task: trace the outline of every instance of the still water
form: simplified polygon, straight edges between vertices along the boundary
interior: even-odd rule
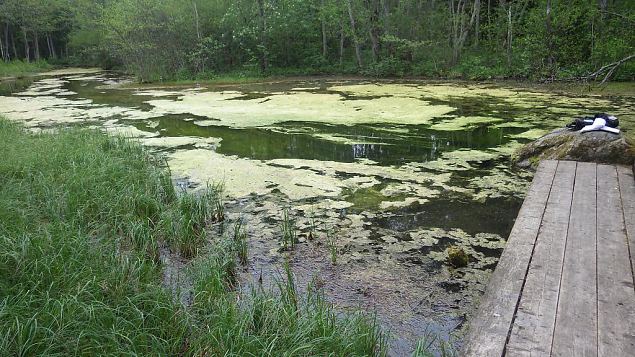
[[[129,78],[113,72],[96,71],[67,71],[55,75],[0,83],[0,113],[37,131],[70,126],[92,127],[133,138],[165,158],[178,184],[194,189],[212,181],[224,183],[229,220],[244,219],[250,231],[250,262],[242,274],[245,287],[261,277],[270,282],[284,261],[289,261],[300,284],[317,281],[331,301],[342,310],[360,308],[375,314],[391,337],[391,355],[407,355],[422,336],[459,348],[465,324],[474,310],[501,253],[533,173],[514,168],[509,161],[515,149],[553,129],[565,125],[572,117],[607,111],[619,116],[624,129],[635,128],[632,99],[626,97],[570,96],[495,84],[348,80],[332,78],[277,81],[241,85],[133,87]],[[294,219],[302,241],[293,253],[279,252],[280,220],[286,209]],[[446,249],[453,244],[463,248],[470,258],[467,268],[452,268],[446,262]]]

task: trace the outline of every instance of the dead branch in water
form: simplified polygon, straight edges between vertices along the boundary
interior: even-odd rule
[[[623,64],[635,58],[635,54],[626,57],[620,60],[604,66],[592,73],[580,79],[585,80],[597,80],[598,77],[604,75],[604,78],[600,84],[601,85],[605,83],[613,74],[617,68],[618,68]]]

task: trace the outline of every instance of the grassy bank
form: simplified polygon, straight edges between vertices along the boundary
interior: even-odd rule
[[[169,174],[160,161],[132,142],[85,130],[69,130],[44,134],[29,134],[20,127],[0,118],[0,217],[0,355],[76,355],[80,354],[147,355],[378,355],[384,354],[384,340],[373,321],[362,316],[337,314],[315,288],[302,298],[296,292],[291,271],[281,277],[276,290],[258,289],[238,299],[235,287],[241,244],[233,237],[210,238],[205,231],[206,225],[223,216],[217,189],[210,187],[202,196],[175,192]],[[191,302],[183,306],[161,283],[164,266],[160,257],[168,249],[188,262],[188,270],[181,272],[192,281]]]
[[[33,62],[28,62],[19,60],[15,60],[10,62],[6,62],[0,61],[0,78],[7,77],[18,77],[41,72],[52,68],[53,67],[44,60],[37,61]]]

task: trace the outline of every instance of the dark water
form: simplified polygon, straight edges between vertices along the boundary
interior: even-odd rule
[[[223,144],[217,149],[219,153],[260,160],[282,159],[289,158],[297,159],[351,162],[361,158],[370,159],[381,165],[396,165],[412,162],[418,162],[436,160],[441,153],[461,148],[480,149],[490,149],[510,142],[508,135],[521,133],[526,129],[514,128],[491,128],[484,126],[465,131],[446,132],[431,130],[424,127],[405,125],[391,127],[391,129],[409,130],[407,134],[399,134],[387,131],[386,126],[358,125],[353,126],[337,125],[322,125],[318,123],[303,123],[287,122],[282,124],[274,131],[267,128],[258,128],[238,129],[216,126],[202,127],[197,125],[192,121],[183,121],[184,116],[167,116],[159,120],[158,130],[165,136],[194,136],[223,138]],[[312,134],[317,133],[342,136],[355,140],[366,140],[379,142],[372,144],[345,144],[322,139]],[[138,128],[145,130],[152,129],[142,124]],[[192,114],[184,117],[193,118]]]
[[[515,169],[510,162],[510,145],[522,145],[537,135],[530,132],[560,127],[574,116],[603,111],[620,114],[626,131],[633,126],[632,99],[621,97],[605,100],[554,95],[535,95],[521,88],[517,100],[503,96],[488,93],[481,85],[482,95],[463,95],[460,90],[477,86],[472,84],[450,83],[458,89],[456,96],[422,95],[421,99],[431,104],[453,107],[449,115],[439,116],[421,124],[365,123],[334,124],[330,121],[284,120],[275,124],[239,128],[222,124],[201,126],[196,122],[216,119],[190,113],[156,114],[144,119],[129,120],[122,112],[100,114],[87,121],[82,118],[62,125],[98,125],[112,120],[163,137],[221,138],[216,153],[238,160],[243,159],[273,167],[287,167],[269,160],[289,159],[300,160],[300,168],[339,180],[358,177],[376,180],[370,187],[347,187],[340,196],[327,199],[348,204],[323,213],[317,221],[337,234],[341,262],[333,267],[318,250],[326,248],[302,246],[291,259],[300,282],[310,281],[316,272],[328,277],[326,287],[333,302],[340,306],[372,306],[384,326],[396,334],[390,354],[406,355],[421,336],[431,331],[458,348],[465,322],[474,310],[513,224],[532,176],[531,172]],[[117,88],[107,85],[123,80],[121,75],[106,72],[84,78],[63,77],[58,89],[74,93],[41,95],[42,100],[52,97],[70,102],[34,109],[33,118],[44,117],[67,106],[79,110],[122,108],[148,114],[156,108],[150,102],[157,99],[179,102],[186,88],[161,88],[168,91],[158,98],[150,94],[138,95],[138,90]],[[294,201],[285,197],[272,185],[271,194],[262,196],[235,197],[228,204],[228,212],[248,218],[252,228],[251,263],[245,275],[276,271],[282,258],[274,254],[282,206],[293,207],[324,202],[326,198],[319,195]],[[386,94],[374,96],[332,90],[333,85],[363,84],[368,82],[320,79],[204,88],[203,91],[237,91],[243,94],[229,100],[249,105],[255,99],[267,101],[271,96],[294,92],[293,87],[310,87],[309,93],[337,95],[348,101],[390,97]],[[38,95],[27,96],[18,93],[34,85],[37,91],[38,78],[0,83],[0,106],[9,117],[15,116],[13,104],[2,107],[3,100],[16,99],[38,101]],[[467,268],[455,269],[444,263],[443,254],[449,245],[457,245],[465,249],[471,260]],[[432,125],[448,121],[453,117],[487,117],[496,121],[445,130],[433,130]],[[154,148],[165,154],[191,149],[192,145]],[[359,172],[337,163],[368,165],[369,173]],[[315,168],[315,162],[325,162],[334,167],[330,173]],[[307,211],[292,211],[300,225],[307,220]],[[416,201],[392,207],[381,204],[409,199]],[[421,82],[385,82],[392,85],[427,85]],[[418,175],[431,178],[429,185],[416,181]],[[91,104],[71,104],[88,98]],[[387,190],[396,187],[402,190],[390,195]]]

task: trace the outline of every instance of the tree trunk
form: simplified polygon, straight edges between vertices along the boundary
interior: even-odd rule
[[[48,33],[46,33],[45,36],[45,38],[47,50],[49,54],[49,58],[52,58],[53,55],[51,50],[50,37]]]
[[[0,58],[4,61],[6,61],[6,57],[5,52],[6,52],[4,42],[2,39],[1,35],[0,37]]]
[[[377,62],[379,58],[379,37],[376,32],[372,29],[370,29],[369,32],[370,37],[371,41],[371,46],[373,62]]]
[[[345,30],[344,26],[343,21],[340,20],[340,35],[339,54],[339,60],[340,68],[343,64],[344,49],[345,39]]]
[[[6,23],[3,30],[4,34],[5,42],[5,55],[4,60],[8,62],[11,58],[10,53],[10,49],[9,45],[10,41],[9,34],[9,25],[10,24]]]
[[[261,48],[260,50],[261,54],[260,59],[260,67],[262,72],[267,72],[269,65],[267,53],[266,36],[266,24],[265,11],[264,0],[258,0],[258,6],[260,22],[260,44]]]
[[[491,36],[492,32],[491,27],[491,14],[490,16],[491,8],[491,0],[488,0],[487,3],[487,22],[488,28],[486,36],[488,42],[491,41]]]
[[[383,30],[386,35],[390,34],[390,25],[388,20],[390,15],[390,10],[389,1],[387,0],[382,0],[383,20],[384,29]]]
[[[361,55],[361,51],[359,42],[357,37],[356,30],[355,19],[353,13],[352,5],[351,0],[348,0],[347,3],[348,11],[350,22],[352,34],[352,37],[355,49],[355,53],[358,66],[360,69],[363,65]]]
[[[22,28],[23,37],[24,43],[25,58],[27,62],[30,62],[30,47],[28,41],[27,32],[25,28]]]
[[[600,14],[601,18],[604,19],[608,6],[608,0],[599,0]]]
[[[5,24],[2,30],[2,34],[0,34],[0,36],[4,36],[4,43],[5,45],[3,61],[9,61],[10,53],[9,39],[8,32],[8,24],[9,23]]]
[[[51,37],[49,33],[47,33],[46,37],[49,50],[49,56],[54,59],[57,59],[57,55],[54,44],[53,38]]]
[[[53,56],[54,59],[57,59],[58,56],[57,55],[55,44],[55,43],[52,37],[48,37],[50,38],[51,50],[51,52]]]
[[[197,38],[200,42],[201,38],[199,22],[199,15],[197,9],[197,5],[195,1],[193,1],[193,7],[195,18],[195,26],[196,28]]]
[[[10,35],[12,47],[13,53],[13,59],[18,59],[18,54],[16,46],[15,38],[14,33],[13,31],[9,31]],[[8,30],[8,27],[7,28]]]
[[[553,74],[554,59],[553,52],[553,41],[552,18],[552,13],[551,0],[547,0],[546,5],[546,17],[545,24],[546,28],[547,46],[547,63],[549,68],[550,74]]]
[[[511,66],[512,62],[512,38],[513,34],[512,23],[512,5],[510,2],[508,9],[508,21],[507,42],[507,58],[508,66]]]
[[[591,42],[590,47],[591,59],[595,58],[594,57],[595,38],[595,32],[594,19],[591,19]]]
[[[327,59],[327,53],[328,49],[327,44],[326,21],[325,14],[324,15],[325,7],[325,0],[321,0],[321,12],[322,10],[321,19],[322,43],[322,54],[323,58]]]
[[[199,19],[199,15],[198,13],[196,1],[192,1],[193,8],[194,14],[195,26],[197,37],[199,47],[201,44],[201,37]],[[197,58],[195,62],[196,64],[196,71],[199,72],[205,72],[205,68],[206,56],[201,55],[202,58]]]
[[[452,63],[457,64],[462,50],[470,30],[473,27],[480,8],[480,0],[474,0],[472,11],[469,22],[466,25],[466,20],[464,12],[467,1],[459,0],[456,9],[454,9],[454,1],[450,2],[454,16],[453,14],[454,31],[453,56]]]
[[[475,2],[476,9],[475,7],[476,15],[475,31],[474,42],[474,47],[478,48],[479,47],[480,33],[480,3],[479,1],[478,6]]]
[[[377,0],[371,0],[367,2],[370,7],[370,18],[369,20],[370,24],[369,31],[369,35],[371,42],[371,46],[373,61],[377,62],[379,58],[380,42],[381,29],[380,29],[378,24],[380,15],[380,5]]]
[[[40,54],[39,41],[38,32],[36,31],[34,31],[34,36],[35,60],[38,61],[40,60]]]

